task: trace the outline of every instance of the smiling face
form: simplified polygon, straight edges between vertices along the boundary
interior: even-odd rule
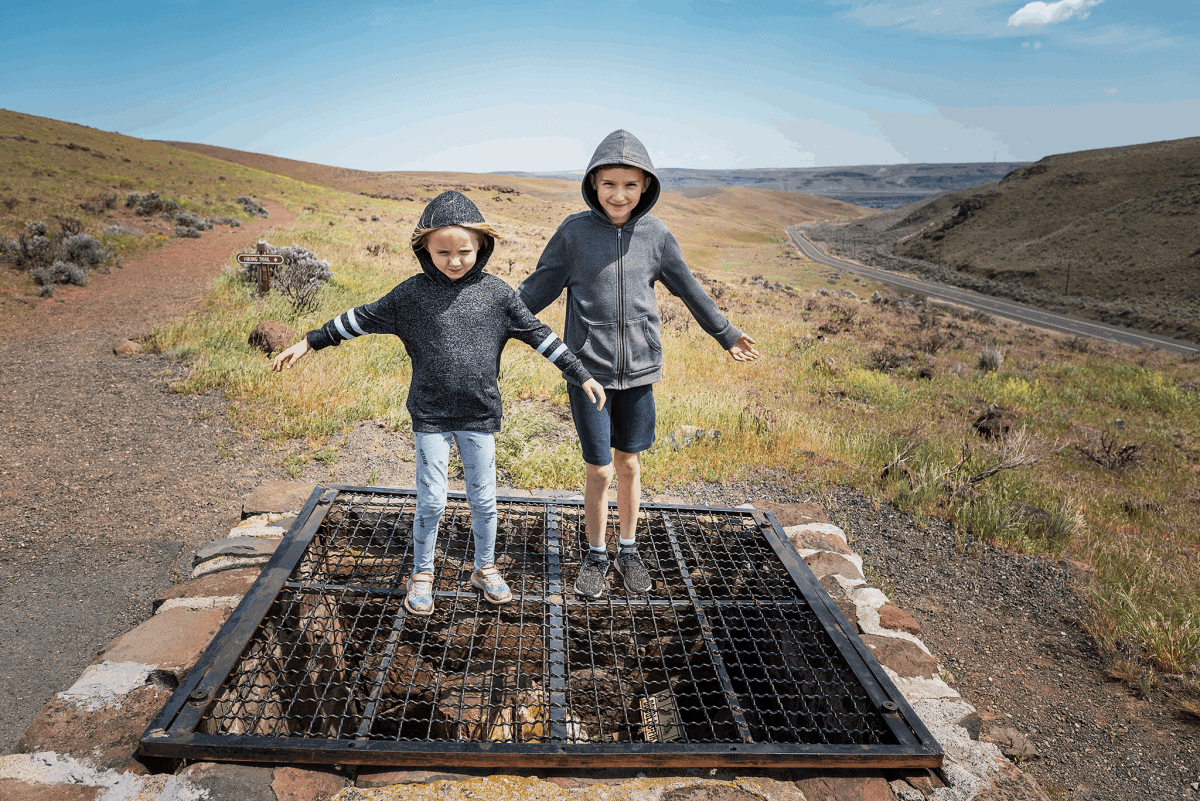
[[[619,228],[628,222],[642,195],[650,186],[650,176],[640,169],[635,167],[612,166],[599,168],[590,176],[591,184],[596,191],[600,205],[612,223]]]
[[[453,281],[460,279],[476,264],[481,237],[479,233],[457,226],[449,226],[435,230],[426,238],[426,247],[436,268]]]

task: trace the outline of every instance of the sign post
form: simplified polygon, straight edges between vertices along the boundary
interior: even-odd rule
[[[260,241],[257,245],[257,252],[253,254],[238,254],[237,259],[240,264],[252,264],[258,266],[258,291],[260,295],[265,295],[270,289],[271,269],[272,265],[282,265],[284,260],[282,255],[266,253],[267,243]]]

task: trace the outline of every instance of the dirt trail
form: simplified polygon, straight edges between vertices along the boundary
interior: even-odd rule
[[[150,599],[169,582],[173,563],[197,545],[219,536],[225,524],[238,516],[243,497],[264,478],[283,477],[268,455],[228,429],[219,397],[178,395],[168,388],[184,368],[160,356],[118,357],[111,350],[116,343],[192,308],[232,253],[251,248],[259,237],[296,217],[277,204],[268,204],[271,217],[233,229],[219,228],[196,239],[180,239],[94,279],[85,288],[58,288],[53,299],[0,318],[0,519],[4,520],[0,548],[0,708],[0,753],[7,753],[38,710],[53,694],[71,685],[103,645],[147,616]]]

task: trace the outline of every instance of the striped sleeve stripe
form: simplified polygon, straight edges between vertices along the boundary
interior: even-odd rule
[[[567,346],[563,342],[558,348],[554,350],[552,354],[547,357],[552,363],[554,362],[567,351]]]
[[[334,323],[337,330],[343,339],[348,340],[356,337],[359,335],[349,333],[343,323],[343,317],[347,315],[340,315],[334,319]]]
[[[547,349],[551,344],[557,340],[557,337],[552,331],[546,338],[541,345],[536,348],[537,352],[544,355]]]
[[[346,313],[347,320],[355,332],[359,335],[365,335],[366,333],[357,322],[354,309],[350,309]]]

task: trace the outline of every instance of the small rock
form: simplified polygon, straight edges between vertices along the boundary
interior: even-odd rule
[[[298,335],[295,330],[283,323],[268,320],[260,322],[251,332],[248,338],[248,344],[259,349],[269,356],[277,352],[284,350],[299,339]]]
[[[894,801],[894,796],[888,781],[883,775],[883,771],[826,769],[822,770],[806,770],[796,771],[795,785],[809,799],[819,799],[823,801],[827,799],[865,801]]]
[[[885,603],[879,607],[880,624],[882,628],[892,629],[917,635],[921,633],[920,625],[912,616],[902,609],[890,603]]]
[[[124,339],[114,346],[113,351],[114,355],[127,355],[131,356],[141,353],[143,349],[142,343],[131,339]]]
[[[1023,734],[1016,730],[1008,727],[991,727],[984,731],[981,736],[982,740],[996,744],[1004,755],[1011,759],[1032,759],[1040,757],[1039,753],[1030,741]]]
[[[865,578],[858,567],[845,556],[827,551],[820,551],[804,558],[805,562],[818,580],[832,574],[837,574],[852,580]]]
[[[868,647],[879,662],[902,677],[917,677],[931,679],[937,676],[937,661],[910,640],[867,634],[861,634],[860,638]]]
[[[831,523],[823,507],[818,504],[808,503],[780,503],[764,499],[757,499],[752,502],[755,508],[773,512],[783,528],[814,523]]]
[[[200,653],[211,641],[228,615],[229,609],[188,610],[180,608],[170,610],[154,616],[109,643],[98,655],[96,663],[106,660],[114,663],[135,662],[171,673],[180,680],[195,663]]]

